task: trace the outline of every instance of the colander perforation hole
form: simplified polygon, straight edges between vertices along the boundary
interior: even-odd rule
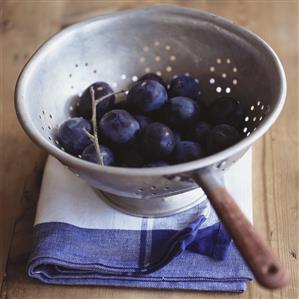
[[[49,118],[52,119],[53,119],[53,118],[52,114],[49,114]]]
[[[248,129],[247,127],[244,127],[243,132],[246,133]]]
[[[41,129],[44,130],[46,129],[42,126]]]
[[[216,87],[216,92],[219,93],[223,92],[222,91],[222,88],[219,86]]]
[[[154,46],[158,47],[160,44],[160,42],[159,41],[155,41],[154,44]]]
[[[122,74],[121,77],[122,80],[124,80],[128,77],[127,76],[126,74]]]
[[[171,55],[170,57],[170,61],[175,61],[176,60],[176,56],[175,55]]]
[[[146,58],[142,56],[143,57],[140,57],[139,61],[141,62],[139,63],[144,63],[146,60]]]
[[[234,84],[232,85],[237,85],[238,83],[237,79],[233,79],[232,83]]]
[[[161,59],[161,57],[159,56],[155,56],[155,61],[159,62]]]
[[[233,72],[236,73],[237,71],[237,67],[233,67]]]
[[[50,125],[48,125],[48,129],[51,130],[52,129]]]
[[[144,46],[143,49],[144,52],[149,52],[149,47],[148,46]]]
[[[230,58],[227,58],[226,61],[227,64],[230,64],[231,62]]]
[[[252,112],[255,108],[253,104],[250,108],[250,109]]]
[[[145,73],[147,73],[151,72],[151,69],[148,67],[145,68]]]
[[[51,142],[52,140],[51,136],[48,136],[48,138]]]
[[[231,91],[231,88],[229,87],[228,86],[225,90],[225,91],[228,95]]]
[[[156,188],[156,186],[151,186],[150,188],[151,190],[155,190]]]
[[[246,116],[244,119],[245,122],[248,122],[249,120],[249,116]]]
[[[93,73],[96,74],[97,72],[96,68],[95,70],[94,68]]]
[[[72,78],[72,74],[70,72],[69,77]]]
[[[210,78],[210,81],[209,79],[210,84],[215,84],[215,78]]]
[[[161,76],[162,76],[162,72],[160,71],[156,71],[156,75]]]
[[[135,82],[139,79],[138,78],[135,74],[133,77],[132,75],[132,81]]]
[[[42,119],[41,115],[39,113],[39,118]]]
[[[80,66],[77,64],[75,64],[75,67],[78,68]]]
[[[227,74],[226,73],[222,73],[222,78],[226,78],[227,76]]]
[[[210,69],[211,72],[214,72],[215,71],[215,67],[213,66],[211,66]]]
[[[86,67],[89,65],[87,61],[85,64]]]
[[[217,64],[221,64],[222,61],[221,58],[217,58],[216,61]]]
[[[166,46],[165,44],[165,50],[170,51],[171,50],[171,46],[167,44]]]
[[[166,68],[166,72],[171,72],[172,71],[172,67],[171,66],[167,66]]]

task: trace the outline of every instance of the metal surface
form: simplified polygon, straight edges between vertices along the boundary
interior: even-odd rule
[[[121,211],[134,216],[151,217],[160,217],[169,216],[178,213],[182,212],[195,206],[207,198],[205,194],[201,188],[196,188],[196,189],[175,195],[170,196],[166,197],[153,197],[149,200],[136,199],[121,197],[111,194],[99,191],[102,199],[106,201],[110,205]]]
[[[200,11],[168,6],[154,6],[91,19],[71,26],[58,33],[47,42],[33,55],[20,76],[16,89],[16,108],[19,119],[26,132],[34,141],[94,187],[120,197],[131,198],[132,204],[141,198],[145,201],[181,193],[198,187],[191,177],[194,171],[225,169],[240,158],[251,145],[266,132],[276,119],[283,106],[286,94],[286,82],[284,72],[280,62],[273,50],[260,38],[228,20]],[[202,101],[207,103],[220,96],[229,95],[239,100],[247,111],[243,126],[244,140],[224,151],[197,161],[171,166],[148,169],[131,169],[116,167],[102,167],[67,154],[56,144],[55,133],[62,122],[72,114],[79,94],[90,84],[98,80],[107,81],[116,91],[127,86],[148,71],[160,73],[168,82],[177,74],[188,73],[199,80],[203,90]],[[155,213],[164,213],[159,204]],[[182,205],[177,210],[186,206],[182,200]]]

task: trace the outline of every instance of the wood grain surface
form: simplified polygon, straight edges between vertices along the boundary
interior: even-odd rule
[[[299,151],[298,138],[299,119],[298,114],[298,13],[299,5],[297,1],[190,1],[186,0],[168,1],[94,1],[60,0],[54,1],[0,0],[0,205],[0,283],[3,279],[1,299],[71,298],[75,299],[90,298],[136,298],[140,299],[159,298],[187,299],[204,298],[271,298],[276,299],[299,298],[298,283],[299,279],[298,270],[298,155]],[[14,88],[17,77],[24,64],[41,43],[65,26],[86,18],[119,10],[155,4],[156,3],[169,3],[206,10],[230,19],[257,33],[273,47],[281,59],[286,71],[288,86],[287,103],[279,119],[272,129],[254,146],[253,184],[254,204],[254,224],[279,256],[290,272],[291,281],[288,287],[277,291],[267,291],[253,282],[245,294],[239,295],[173,291],[149,290],[101,287],[77,287],[47,286],[27,278],[25,274],[26,259],[30,249],[32,224],[46,155],[29,140],[22,130],[16,119],[13,103]]]

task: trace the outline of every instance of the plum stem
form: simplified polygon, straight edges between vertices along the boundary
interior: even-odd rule
[[[121,94],[127,92],[127,90],[122,90],[112,93],[110,93],[96,100],[95,101],[95,102],[96,107],[99,103],[107,98],[108,98],[113,95]],[[91,88],[93,88],[92,86]]]
[[[89,137],[91,141],[94,141],[94,136],[91,134],[84,128],[84,130],[85,134]]]
[[[90,89],[90,93],[92,102],[92,116],[91,120],[93,128],[93,134],[91,134],[86,130],[84,130],[86,135],[88,136],[93,143],[98,157],[99,163],[100,165],[104,165],[103,159],[103,155],[101,154],[99,142],[98,138],[97,125],[97,113],[96,108],[99,103],[107,98],[108,98],[113,95],[121,94],[126,92],[126,90],[122,90],[117,92],[111,93],[108,94],[96,100],[95,97],[95,92],[93,87],[91,85]]]
[[[90,91],[92,102],[92,117],[93,133],[93,141],[98,158],[98,160],[100,165],[104,165],[103,161],[103,157],[101,153],[99,143],[97,129],[96,110],[97,102],[95,98],[95,92],[93,87],[90,87]]]

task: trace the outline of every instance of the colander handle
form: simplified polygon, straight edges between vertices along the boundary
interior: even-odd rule
[[[232,197],[225,188],[223,181],[218,173],[212,172],[203,172],[201,171],[194,174],[194,178],[207,195],[212,205],[225,226],[229,232],[236,245],[249,266],[257,281],[263,286],[270,289],[274,289],[283,287],[288,283],[289,277],[288,273],[285,268],[280,262],[267,243],[254,228],[243,213]]]

